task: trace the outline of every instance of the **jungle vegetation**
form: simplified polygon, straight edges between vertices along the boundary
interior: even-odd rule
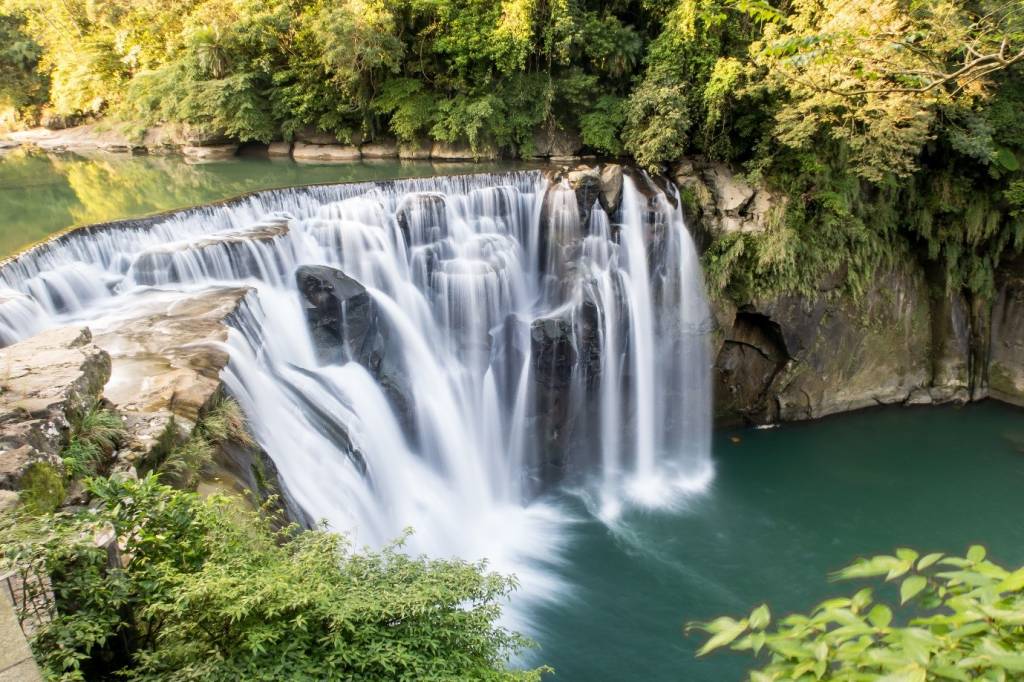
[[[789,197],[785,217],[769,236],[731,235],[715,242],[705,259],[712,276],[737,300],[775,290],[815,291],[820,278],[842,271],[847,291],[859,293],[887,261],[913,251],[937,266],[943,287],[988,297],[1001,264],[1024,248],[1024,13],[1019,0],[408,0],[61,0],[2,0],[0,18],[0,99],[12,121],[118,119],[140,130],[156,123],[177,122],[244,141],[286,140],[303,130],[322,130],[346,142],[393,137],[404,143],[443,141],[522,157],[535,153],[538,132],[577,135],[588,153],[629,156],[652,170],[667,169],[684,154],[729,163]]]

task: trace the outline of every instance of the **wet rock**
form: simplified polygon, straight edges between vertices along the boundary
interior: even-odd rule
[[[405,236],[406,243],[412,245],[423,245],[440,241],[448,237],[447,207],[445,195],[437,193],[421,192],[406,194],[396,211],[396,218],[399,226]]]
[[[301,266],[296,273],[298,287],[305,301],[306,316],[319,360],[326,364],[341,364],[352,360],[365,367],[378,382],[394,408],[399,420],[410,436],[414,433],[413,396],[409,387],[409,382],[401,357],[401,350],[392,346],[392,335],[364,286],[341,271],[327,266]]]
[[[327,364],[340,364],[351,359],[368,365],[374,352],[379,351],[376,324],[376,316],[370,296],[363,285],[336,269],[325,266],[301,266],[295,274],[298,287],[306,302],[306,316],[320,361]]]
[[[261,244],[266,245],[286,236],[290,230],[286,218],[270,218],[249,228],[214,234],[197,240],[162,245],[140,253],[130,267],[128,275],[129,279],[139,284],[154,285],[193,281],[197,270],[208,275],[219,275],[232,278],[261,277],[265,269],[280,266],[279,262],[265,263],[256,247]],[[281,255],[276,251],[266,254],[268,258],[280,259]]]
[[[66,443],[68,428],[74,415],[91,406],[99,397],[111,373],[111,357],[95,343],[88,328],[66,327],[47,331],[0,350],[0,488],[14,489],[27,468],[36,462],[43,461],[60,468],[60,451]]]

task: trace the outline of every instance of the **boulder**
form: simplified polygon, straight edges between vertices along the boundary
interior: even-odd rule
[[[501,157],[499,151],[493,144],[485,144],[473,147],[465,143],[451,143],[436,141],[431,148],[431,159],[437,161],[464,161],[495,160]]]
[[[333,144],[314,144],[302,142],[296,142],[292,150],[292,158],[300,162],[347,162],[361,159],[362,155],[358,147],[349,145]]]
[[[405,160],[425,160],[431,158],[432,145],[428,142],[403,142],[398,145],[398,157]]]
[[[533,156],[540,158],[569,159],[576,157],[583,146],[579,136],[575,131],[559,128],[554,125],[547,125],[535,131],[533,137]]]
[[[111,373],[111,357],[95,343],[89,328],[66,327],[47,331],[0,350],[0,488],[14,489],[26,469],[36,462],[43,461],[59,467],[61,450],[66,443],[68,429],[73,417],[97,401]]]
[[[733,173],[732,169],[724,163],[685,159],[675,168],[674,179],[680,190],[687,219],[692,226],[700,226],[708,234],[701,241],[706,246],[707,239],[734,232],[760,233],[766,230],[784,214],[787,198],[759,185],[755,186]]]
[[[399,156],[398,143],[395,139],[382,138],[382,139],[363,144],[360,149],[363,158],[372,159],[396,158]]]
[[[341,271],[331,267],[305,265],[296,270],[296,281],[305,301],[306,317],[319,360],[326,364],[341,364],[351,361],[359,363],[375,377],[394,408],[400,422],[411,437],[414,431],[413,398],[399,348],[392,348],[392,335],[364,286]]]
[[[182,153],[188,161],[195,162],[205,162],[220,161],[232,159],[237,155],[240,146],[236,144],[218,144],[220,145],[200,146],[192,146],[186,145],[181,148]]]
[[[45,128],[37,128],[10,133],[9,138],[23,145],[35,146],[48,151],[98,150],[117,153],[144,152],[146,147],[140,142],[130,138],[122,131],[112,127],[95,124],[87,124],[58,130],[49,130]]]
[[[616,214],[621,204],[623,181],[623,167],[618,164],[605,164],[600,168],[599,191],[600,189],[599,199],[603,207],[610,217]]]
[[[292,142],[277,141],[279,142],[273,142],[268,145],[267,152],[268,156],[273,157],[290,157],[292,152]]]

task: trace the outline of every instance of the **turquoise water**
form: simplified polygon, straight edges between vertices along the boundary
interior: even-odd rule
[[[725,615],[745,615],[760,603],[768,601],[775,615],[807,609],[828,596],[853,593],[862,583],[829,583],[825,576],[860,555],[892,551],[897,546],[962,553],[970,543],[985,543],[995,561],[1024,565],[1024,412],[992,402],[960,408],[895,408],[851,414],[814,423],[786,425],[776,429],[720,432],[714,445],[716,477],[710,491],[674,513],[633,514],[614,532],[592,520],[576,524],[561,576],[572,592],[566,599],[535,612],[541,646],[536,659],[555,667],[557,681],[623,680],[709,682],[741,679],[751,659],[729,653],[694,659],[701,637],[682,635],[683,623]]]
[[[49,154],[16,150],[0,155],[0,258],[67,227],[132,217],[220,200],[256,190],[305,184],[350,182],[510,169],[524,165],[507,162],[434,164],[428,161],[411,162],[388,160],[316,165],[252,157],[241,157],[228,161],[194,164],[185,163],[180,157],[134,156],[123,154]]]

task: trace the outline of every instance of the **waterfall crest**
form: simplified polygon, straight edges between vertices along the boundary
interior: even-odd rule
[[[0,345],[57,325],[88,320],[98,307],[149,287],[187,291],[217,283],[249,284],[256,293],[233,320],[223,381],[248,415],[254,436],[275,462],[290,500],[311,520],[325,519],[363,544],[382,545],[414,526],[409,549],[439,556],[488,557],[499,570],[515,570],[532,589],[543,589],[544,575],[531,575],[522,558],[552,556],[558,516],[543,494],[561,485],[585,491],[603,516],[614,517],[624,504],[662,505],[681,491],[700,489],[711,479],[709,316],[698,259],[673,187],[660,188],[642,173],[626,173],[617,206],[607,207],[563,178],[517,173],[274,190],[220,205],[71,233],[7,262],[0,271]]]

